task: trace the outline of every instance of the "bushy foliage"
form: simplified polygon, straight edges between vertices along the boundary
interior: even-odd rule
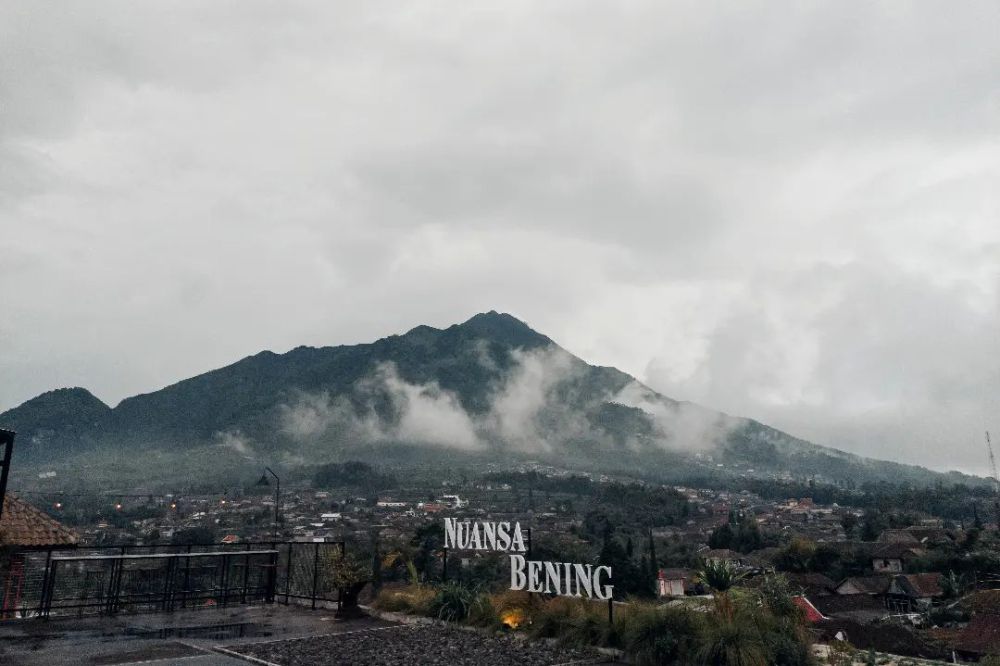
[[[431,600],[428,611],[430,615],[444,621],[455,622],[464,621],[468,616],[479,595],[477,591],[458,583],[450,582],[442,584],[438,587],[436,596]]]
[[[670,609],[648,603],[640,604],[636,603],[629,606],[627,610],[619,614],[617,631],[623,648],[638,665],[645,665],[679,663],[687,663],[692,659],[697,646],[697,639],[703,630],[702,618],[697,614],[686,610]]]
[[[635,600],[615,606],[614,622],[609,625],[606,605],[585,599],[562,597],[544,599],[521,592],[487,593],[455,583],[433,586],[421,585],[382,591],[373,605],[380,610],[409,612],[490,629],[524,629],[534,638],[550,638],[571,646],[605,646],[622,648],[635,664],[703,664],[710,666],[812,666],[811,642],[800,611],[791,601],[787,584],[781,576],[765,580],[759,591],[740,588],[718,594],[716,607],[708,613]],[[518,622],[509,622],[513,613]]]
[[[716,528],[709,537],[708,544],[711,548],[720,549],[729,549],[743,553],[748,553],[766,546],[765,539],[753,517],[737,513],[732,513],[728,522]]]
[[[372,580],[372,568],[370,562],[352,553],[345,553],[338,549],[332,549],[332,552],[325,555],[321,567],[320,586],[326,591],[341,590]]]
[[[745,574],[739,571],[734,564],[726,560],[706,560],[696,574],[697,580],[715,592],[725,592],[732,588],[744,578]]]
[[[431,604],[437,595],[436,591],[433,587],[422,585],[412,585],[402,588],[382,588],[372,605],[379,610],[389,612],[404,612],[426,616],[430,615]]]

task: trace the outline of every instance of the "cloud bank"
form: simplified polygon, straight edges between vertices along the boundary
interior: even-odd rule
[[[798,435],[868,455],[984,471],[983,429],[1000,430],[1000,194],[1000,72],[999,7],[995,2],[889,5],[645,2],[593,5],[573,2],[335,3],[141,3],[111,0],[88,6],[41,1],[0,6],[0,373],[0,410],[58,386],[86,386],[111,403],[260,351],[368,341],[424,323],[442,327],[491,308],[513,312],[587,361],[619,367],[666,395],[764,421]],[[408,398],[447,409],[433,391]],[[467,424],[451,423],[460,442]]]

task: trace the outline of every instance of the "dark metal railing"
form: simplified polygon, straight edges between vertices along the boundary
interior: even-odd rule
[[[313,609],[322,603],[340,603],[339,593],[334,584],[333,568],[335,556],[345,554],[345,542],[265,542],[244,544],[120,546],[39,549],[12,554],[6,568],[0,560],[0,576],[4,583],[0,588],[0,620],[39,617],[169,611],[241,604],[280,603],[309,603]]]

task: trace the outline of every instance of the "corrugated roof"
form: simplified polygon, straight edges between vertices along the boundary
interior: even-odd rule
[[[78,537],[74,531],[64,526],[37,508],[7,492],[4,500],[2,517],[0,517],[0,546],[37,547],[55,545],[75,545],[78,541]]]

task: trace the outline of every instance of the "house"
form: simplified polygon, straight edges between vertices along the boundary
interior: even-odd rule
[[[852,594],[848,595],[832,595],[814,598],[815,606],[827,617],[849,620],[863,624],[867,624],[878,621],[889,615],[882,597],[865,594]]]
[[[923,554],[923,549],[919,547],[919,542],[915,545],[897,542],[891,542],[878,545],[872,552],[871,562],[873,570],[877,573],[902,573],[906,562],[915,559]]]
[[[955,543],[959,535],[953,530],[948,530],[941,527],[915,526],[907,527],[905,531],[913,535],[922,546],[935,545],[947,545]]]
[[[877,540],[880,543],[893,543],[906,544],[912,546],[919,546],[920,540],[913,532],[903,529],[887,529],[882,531]]]
[[[808,597],[817,597],[833,594],[837,584],[825,575],[818,573],[786,573],[785,576],[788,581],[791,588]]]
[[[3,499],[3,510],[0,519],[0,578],[4,582],[0,592],[0,620],[11,617],[21,605],[22,595],[26,582],[25,564],[32,551],[42,551],[55,547],[73,548],[80,541],[77,534],[40,510],[8,492]]]
[[[222,538],[221,541],[222,544],[236,544],[239,540],[238,536],[234,534],[228,534]]]
[[[891,577],[882,575],[876,575],[874,576],[850,577],[841,582],[835,589],[836,594],[841,595],[859,595],[882,596],[888,593],[889,587],[892,581]]]
[[[792,599],[793,603],[803,611],[806,621],[810,623],[816,623],[821,621],[827,619],[807,597],[803,596],[793,596]]]
[[[675,596],[684,596],[687,591],[693,586],[694,573],[690,570],[686,569],[661,569],[658,574],[657,587],[657,592],[659,597]]]
[[[959,603],[961,609],[971,614],[982,613],[1000,613],[1000,589],[995,589],[991,590],[981,590],[973,591],[963,597]]]
[[[924,610],[930,607],[933,602],[943,596],[940,573],[924,573],[900,575],[893,577],[887,595],[887,604],[890,608],[899,612],[911,612]]]
[[[770,563],[752,555],[747,555],[728,549],[710,549],[699,554],[707,562],[728,562],[741,570],[759,573],[773,570],[773,566]]]
[[[9,492],[3,500],[3,510],[0,519],[0,549],[12,547],[21,550],[42,549],[53,546],[75,546],[79,539],[77,534],[34,506],[21,500]]]
[[[971,660],[976,660],[987,655],[1000,655],[1000,614],[992,613],[977,613],[959,635],[953,646],[960,657]]]

